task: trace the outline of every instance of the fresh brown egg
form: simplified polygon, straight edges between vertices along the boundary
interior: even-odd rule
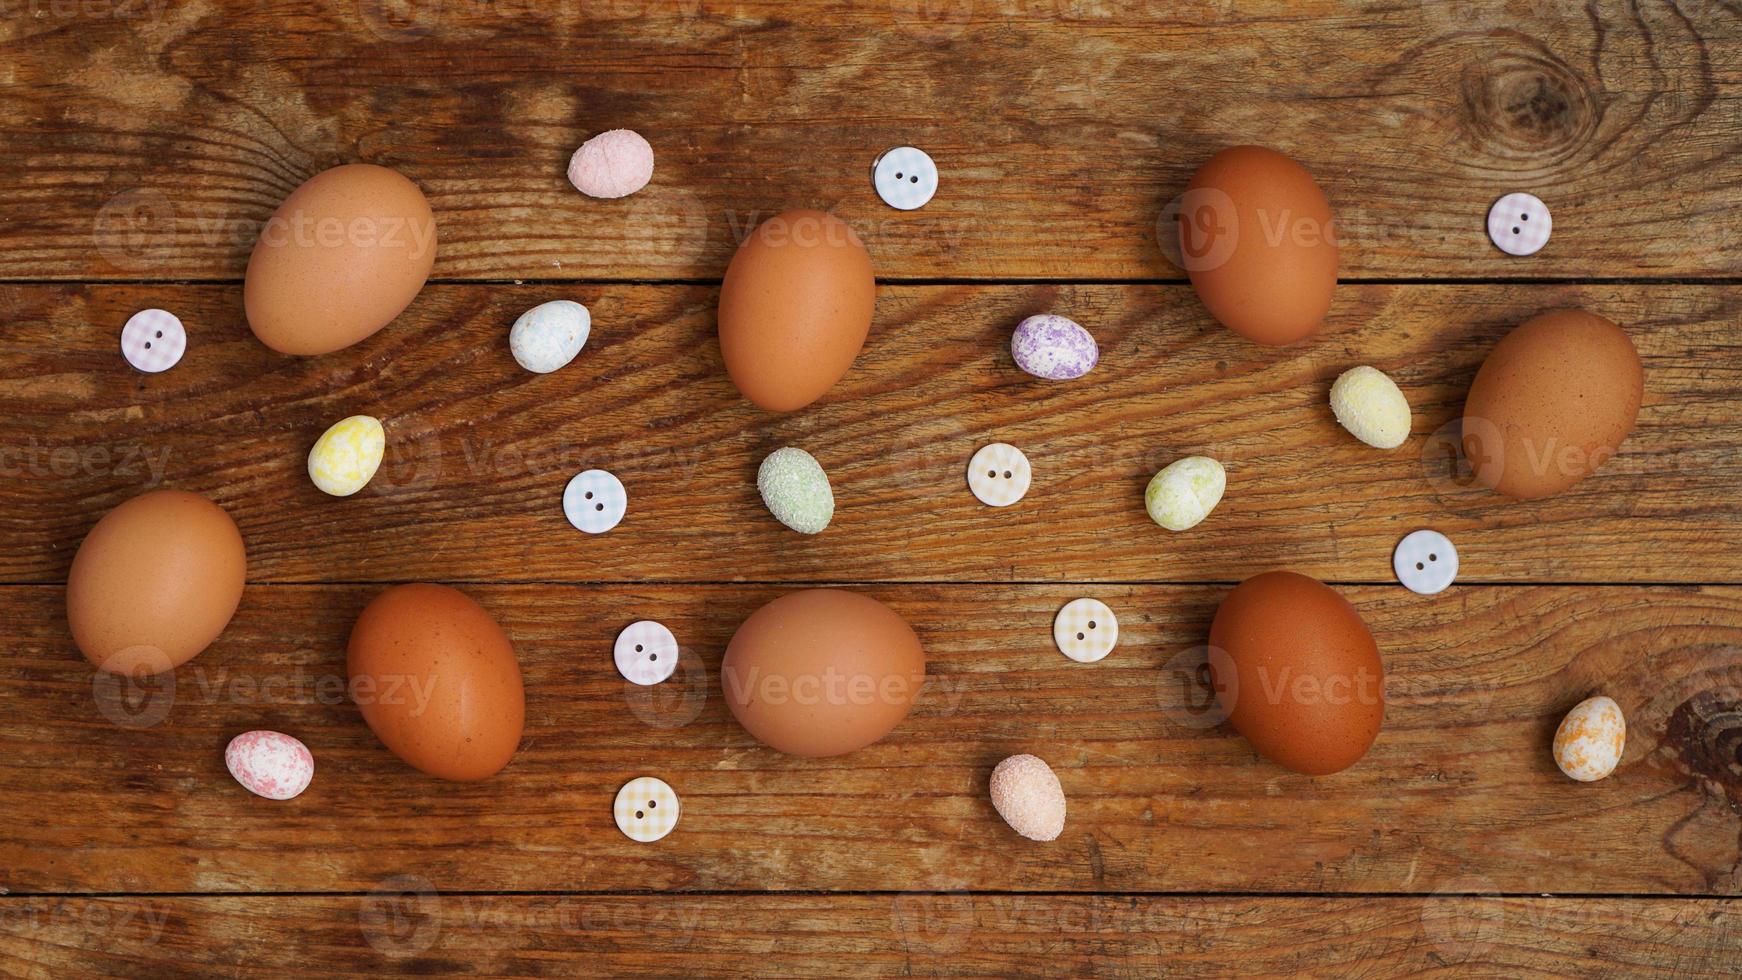
[[[1329,309],[1337,278],[1339,252],[1330,204],[1309,172],[1285,155],[1259,146],[1236,146],[1219,152],[1198,170],[1181,199],[1178,219],[1182,260],[1197,294],[1212,316],[1235,332],[1261,344],[1282,347],[1318,332]]]
[[[350,636],[347,659],[350,692],[370,727],[393,754],[426,773],[449,780],[479,780],[501,771],[516,751],[524,728],[525,704],[521,670],[509,638],[488,612],[459,590],[434,584],[411,584],[392,587],[374,599],[359,616]]]
[[[732,713],[753,736],[778,751],[809,757],[833,756],[855,751],[884,737],[907,716],[925,682],[925,655],[915,632],[900,616],[876,599],[846,590],[816,589],[787,594],[768,603],[745,620],[728,645],[722,665],[722,686]]]
[[[1543,498],[1566,489],[1612,458],[1634,426],[1643,396],[1643,370],[1637,351],[1625,331],[1608,319],[1580,310],[1569,309],[1542,314],[1520,325],[1499,342],[1479,370],[1467,396],[1462,425],[1462,445],[1477,481],[1506,495],[1523,499]]]
[[[1235,728],[1263,755],[1286,768],[1311,775],[1333,774],[1354,764],[1366,753],[1381,728],[1384,714],[1383,668],[1375,641],[1355,608],[1335,591],[1310,577],[1278,570],[1256,576],[1236,587],[1222,602],[1211,625],[1209,667],[1217,698]]]
[[[89,662],[106,671],[129,675],[154,674],[180,666],[209,646],[229,623],[241,599],[246,575],[245,547],[237,526],[224,510],[201,495],[175,490],[158,490],[139,495],[109,511],[89,532],[74,557],[67,584],[68,619],[75,642]]]
[[[255,335],[272,350],[295,355],[316,355],[336,351],[369,337],[403,312],[425,284],[436,258],[437,238],[433,213],[418,186],[390,168],[354,163],[329,169],[301,184],[283,203],[264,226],[248,263],[244,287],[245,314]]]
[[[851,227],[832,215],[812,210],[793,210],[760,223],[732,258],[722,285],[718,309],[719,340],[727,372],[748,401],[770,411],[792,411],[812,403],[847,373],[865,342],[872,321],[875,299],[875,282],[869,255]]]

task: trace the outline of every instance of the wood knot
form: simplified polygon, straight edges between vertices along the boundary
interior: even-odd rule
[[[1693,774],[1709,782],[1723,792],[1733,810],[1742,814],[1742,705],[1716,692],[1700,692],[1674,709],[1667,723],[1665,740]]]
[[[1545,52],[1506,52],[1487,57],[1466,67],[1462,87],[1462,106],[1466,127],[1480,150],[1502,161],[1526,160],[1541,165],[1563,160],[1590,142],[1600,117],[1600,105],[1581,75]]]

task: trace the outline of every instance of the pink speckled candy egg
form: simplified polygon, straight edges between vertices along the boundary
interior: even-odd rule
[[[243,733],[230,741],[225,752],[225,759],[228,770],[241,785],[256,795],[275,800],[288,800],[301,794],[311,782],[314,766],[312,755],[304,744],[295,738],[278,732],[260,730]]]
[[[654,156],[651,144],[637,133],[623,128],[598,134],[587,141],[572,155],[568,169],[568,178],[579,191],[592,197],[610,199],[623,197],[639,191],[650,181],[654,167]]]
[[[1048,380],[1067,380],[1083,377],[1097,365],[1099,356],[1097,344],[1087,330],[1067,317],[1051,314],[1039,314],[1025,319],[1018,325],[1012,337],[1011,348],[1014,361],[1026,373]]]
[[[1044,761],[1033,755],[1022,754],[1006,758],[995,767],[990,780],[990,795],[996,811],[1013,829],[1026,838],[1043,842],[1058,839],[1064,827],[1066,814],[1066,800],[1058,777]]]

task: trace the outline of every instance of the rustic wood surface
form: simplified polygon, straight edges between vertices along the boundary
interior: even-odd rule
[[[715,974],[852,975],[1735,975],[1742,959],[1742,125],[1742,11],[1733,0],[1426,2],[1044,0],[422,1],[17,0],[0,11],[0,666],[0,975]],[[1271,766],[1205,707],[1199,646],[1229,584],[1278,566],[1330,580],[1360,607],[1385,654],[1388,722],[1368,758],[1345,774],[1313,780]],[[307,361],[272,355],[245,328],[238,285],[256,229],[291,188],[326,166],[362,160],[398,167],[428,192],[442,233],[435,281],[392,327],[348,351]],[[484,784],[438,784],[387,754],[342,692],[343,643],[357,611],[388,582],[460,583],[513,635],[528,683],[528,733],[509,769]],[[894,736],[841,760],[798,760],[762,748],[732,721],[714,685],[725,640],[748,612],[797,583],[847,583],[888,601],[921,632],[932,664],[925,697]],[[1235,141],[1275,145],[1315,171],[1338,212],[1343,277],[1325,336],[1289,351],[1256,348],[1211,323],[1157,242],[1157,220],[1203,158]],[[70,643],[61,588],[76,545],[102,512],[153,485],[205,492],[235,515],[249,543],[250,583],[235,621],[212,648],[170,677],[135,685],[94,674]],[[1626,326],[1647,367],[1640,425],[1604,470],[1555,499],[1513,504],[1471,486],[1449,429],[1482,356],[1515,323],[1561,306],[1585,306]],[[872,339],[848,377],[810,410],[774,417],[747,406],[725,378],[712,330],[718,279],[756,220],[793,206],[827,207],[860,230],[882,282]],[[990,767],[1020,750],[1048,757],[1070,797],[1066,835],[1044,847],[1011,835],[985,799]],[[827,533],[802,540],[770,520],[753,490],[755,464],[781,444],[810,449],[831,474],[839,510]],[[1622,768],[1600,784],[1576,785],[1556,772],[1547,745],[1566,708],[1595,692],[1616,697],[1630,722]],[[1411,440],[1390,454],[1356,444],[1328,413],[1329,382],[1359,362],[1395,376],[1415,412]],[[302,459],[326,424],[359,411],[387,420],[390,460],[364,493],[334,501],[309,486]],[[586,135],[621,125],[646,133],[659,153],[654,183],[623,201],[589,201],[566,185],[563,164]],[[253,727],[290,731],[315,750],[315,784],[287,804],[250,798],[223,770],[222,745]],[[1199,529],[1169,535],[1144,516],[1142,486],[1165,462],[1195,452],[1228,464],[1229,496]],[[1090,326],[1103,360],[1084,383],[1044,385],[1010,363],[1010,327],[1048,309]],[[528,306],[559,297],[587,303],[595,333],[574,366],[535,378],[509,358],[506,327]],[[683,670],[659,689],[627,686],[608,656],[616,630],[638,617],[665,621],[684,644]],[[683,823],[659,844],[633,845],[610,822],[616,787],[642,773],[666,777],[684,799]],[[147,305],[177,311],[191,331],[188,356],[162,376],[132,372],[115,350],[120,323]],[[966,458],[990,440],[1020,444],[1037,466],[1031,496],[1006,512],[983,509],[965,489]],[[1392,582],[1391,547],[1418,526],[1446,531],[1461,549],[1460,584],[1428,599]],[[561,517],[561,486],[588,465],[613,469],[629,486],[630,517],[610,535],[583,537]],[[1053,611],[1086,594],[1120,612],[1121,648],[1097,665],[1072,664],[1051,646]],[[903,142],[931,151],[944,180],[925,210],[892,212],[869,186],[875,154]],[[1555,238],[1533,259],[1504,257],[1485,240],[1487,206],[1512,189],[1549,200]]]

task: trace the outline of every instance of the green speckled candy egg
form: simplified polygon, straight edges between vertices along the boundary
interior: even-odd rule
[[[1150,517],[1159,525],[1172,531],[1182,531],[1192,528],[1205,519],[1221,500],[1226,486],[1225,470],[1217,460],[1203,456],[1193,456],[1178,460],[1158,472],[1148,485],[1146,492],[1146,508]]]
[[[814,457],[799,448],[785,447],[769,455],[760,466],[757,483],[765,504],[773,515],[787,527],[805,534],[816,534],[825,529],[831,521],[834,510],[834,499],[827,475]]]

